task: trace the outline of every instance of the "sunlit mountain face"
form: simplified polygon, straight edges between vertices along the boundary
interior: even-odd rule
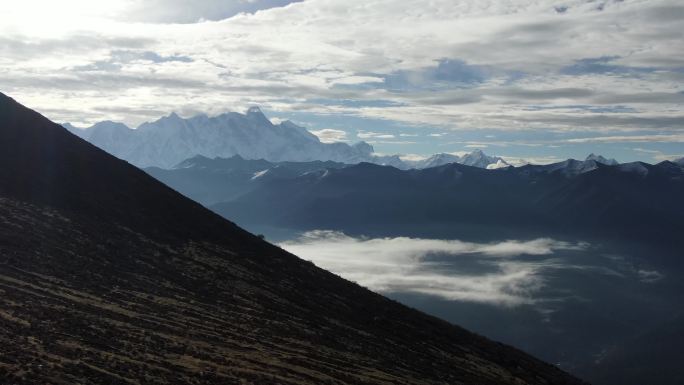
[[[681,309],[684,242],[684,4],[674,0],[465,1],[333,0],[115,0],[106,2],[28,0],[0,5],[0,347],[0,383],[303,384],[523,384],[672,385],[684,383],[684,314]]]

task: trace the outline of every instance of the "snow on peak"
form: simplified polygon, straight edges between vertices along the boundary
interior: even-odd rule
[[[510,166],[507,162],[500,157],[488,156],[482,150],[476,149],[470,153],[460,156],[448,153],[441,153],[433,155],[425,159],[413,160],[407,159],[403,161],[409,166],[418,169],[436,167],[448,164],[455,163],[482,168],[496,168]]]
[[[468,154],[463,155],[458,163],[466,165],[471,166],[482,168],[486,168],[490,165],[494,164],[495,165],[500,163],[502,165],[499,167],[504,167],[508,165],[503,159],[499,157],[489,156],[485,154],[482,150],[477,149]]]
[[[608,159],[600,155],[596,155],[593,153],[589,154],[585,160],[586,161],[594,161],[601,164],[613,166],[620,164],[614,159]]]
[[[99,128],[91,134],[76,133],[100,148],[139,167],[155,166],[165,168],[170,168],[189,158],[199,155],[211,158],[218,157],[228,158],[238,154],[246,159],[263,159],[276,162],[285,161],[295,161],[328,160],[345,163],[357,163],[361,161],[373,161],[373,147],[365,143],[354,146],[344,143],[325,144],[320,142],[316,136],[304,128],[288,121],[275,125],[271,123],[258,107],[251,107],[246,114],[231,112],[212,117],[204,116],[185,119],[174,113],[152,122],[144,123],[134,130],[119,124],[115,127],[107,129]],[[111,126],[115,124],[106,122],[95,126]]]
[[[250,107],[249,107],[246,113],[246,115],[264,115],[259,106],[252,106]]]
[[[266,174],[269,170],[270,169],[266,169],[261,171],[255,172],[251,178],[251,180],[254,180],[259,178]]]
[[[490,169],[495,169],[511,167],[512,166],[502,159],[500,159],[495,163],[490,164],[485,168]]]
[[[370,155],[374,153],[375,151],[372,145],[364,141],[360,141],[360,142],[355,143],[352,147],[358,150],[360,153]]]

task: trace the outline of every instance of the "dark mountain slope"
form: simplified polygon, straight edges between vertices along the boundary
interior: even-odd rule
[[[684,383],[684,377],[681,370],[681,343],[684,339],[684,315],[680,314],[667,322],[634,338],[625,341],[607,352],[596,364],[596,368],[589,368],[583,369],[598,383],[616,385],[638,385],[650,383],[662,385],[676,385]]]
[[[11,384],[96,384],[191,384],[210,383],[233,384],[574,384],[580,382],[553,367],[512,348],[488,340],[398,304],[337,277],[264,242],[169,189],[137,169],[101,151],[0,94],[0,354],[0,382]]]
[[[681,199],[684,194],[684,170],[673,163],[665,162],[654,165],[638,162],[613,166],[600,165],[594,170],[580,174],[546,193],[539,205],[554,213],[554,223],[565,231],[593,233],[617,239],[640,239],[652,245],[664,244],[679,252],[684,246],[684,241],[681,236],[684,225],[684,203]]]

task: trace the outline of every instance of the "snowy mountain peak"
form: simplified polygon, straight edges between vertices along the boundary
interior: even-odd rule
[[[585,160],[586,161],[594,161],[601,164],[614,166],[620,164],[614,159],[608,159],[600,155],[596,155],[593,153],[589,154]]]
[[[258,106],[249,107],[245,115],[247,119],[254,122],[258,125],[268,126],[272,126],[272,124],[268,118],[266,117]]]
[[[144,123],[134,130],[120,123],[102,122],[81,132],[75,133],[106,151],[139,167],[155,166],[165,168],[174,167],[184,160],[199,155],[210,158],[219,157],[228,158],[238,154],[246,159],[264,159],[270,161],[296,161],[329,160],[346,163],[357,163],[361,161],[373,161],[373,148],[367,144],[352,146],[345,143],[322,144],[316,135],[289,121],[274,125],[263,113],[259,107],[252,107],[244,114],[232,112],[213,117],[197,116],[187,119],[181,117],[174,113],[152,122]]]
[[[360,141],[360,142],[355,143],[352,147],[359,151],[359,153],[370,155],[374,153],[375,151],[372,145],[364,141]]]
[[[250,107],[249,107],[246,113],[247,115],[252,114],[259,114],[263,115],[263,113],[260,108],[261,107],[256,106],[252,106]]]
[[[422,161],[417,164],[417,168],[426,168],[435,167],[447,164],[454,163],[459,163],[461,158],[455,155],[450,154],[446,153],[440,153],[432,156]]]
[[[456,163],[483,168],[497,168],[509,166],[509,164],[499,157],[489,156],[485,154],[482,150],[476,149],[470,153],[460,156],[448,153],[441,153],[433,155],[426,159],[415,161],[404,161],[411,167],[419,169],[442,166],[443,165],[452,163]]]
[[[508,165],[502,158],[493,156],[489,156],[485,154],[481,149],[477,149],[468,154],[463,155],[458,162],[458,163],[470,166],[478,167],[482,168],[486,168],[490,165],[495,164],[499,164],[499,167],[504,167]]]
[[[684,167],[684,157],[678,159],[676,159],[672,162],[675,163],[683,167]]]
[[[490,164],[485,168],[490,169],[498,169],[503,168],[512,167],[511,165],[506,162],[502,159],[500,159],[495,163]]]

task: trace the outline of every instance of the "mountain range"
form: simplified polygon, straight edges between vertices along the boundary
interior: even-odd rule
[[[570,160],[548,165],[531,165],[490,170],[453,163],[421,170],[400,170],[393,167],[364,163],[354,166],[313,171],[295,177],[269,180],[237,198],[210,206],[213,210],[248,227],[255,224],[303,230],[332,229],[359,234],[373,227],[388,229],[409,225],[415,227],[438,224],[476,228],[488,226],[506,231],[529,231],[550,234],[579,235],[592,238],[601,237],[645,242],[675,252],[684,246],[680,231],[684,226],[684,207],[680,198],[684,195],[684,167],[668,161],[654,165],[638,162],[610,165],[590,158],[584,161]]]
[[[343,142],[324,143],[314,134],[290,121],[273,124],[258,107],[250,107],[245,114],[231,112],[212,117],[200,115],[185,119],[173,113],[156,121],[142,124],[136,129],[132,129],[121,123],[104,121],[87,128],[77,128],[68,123],[62,124],[66,129],[115,156],[140,167],[172,168],[185,160],[198,155],[210,158],[219,157],[227,158],[236,155],[252,160],[264,159],[273,162],[287,161],[292,162],[329,161],[350,164],[366,162],[393,166],[402,169],[432,167],[454,162],[481,167],[502,167],[508,165],[503,159],[486,155],[479,150],[460,156],[449,154],[438,154],[422,160],[406,160],[397,155],[377,155],[370,144],[362,141],[352,145]]]
[[[639,162],[619,164],[592,156],[583,161],[571,159],[553,164],[486,169],[453,163],[425,169],[406,170],[366,163],[351,166],[313,170],[295,177],[275,178],[258,183],[244,193],[225,202],[207,205],[214,211],[270,239],[291,239],[302,233],[324,229],[354,237],[359,243],[368,238],[381,245],[385,239],[452,240],[492,244],[540,239],[553,239],[590,245],[578,255],[559,257],[547,262],[537,261],[545,294],[555,293],[557,297],[540,300],[536,305],[511,308],[477,305],[464,301],[447,301],[400,292],[391,294],[400,301],[460,323],[486,335],[518,346],[600,385],[616,385],[653,383],[675,385],[681,377],[681,317],[677,318],[682,290],[684,237],[684,166],[667,160],[655,165]],[[451,267],[462,258],[430,256],[430,261],[457,276],[468,275],[472,266]],[[507,263],[529,263],[533,256],[524,256]],[[350,245],[349,259],[364,259]],[[486,267],[487,260],[477,260]],[[487,274],[477,278],[487,281]]]
[[[330,161],[292,162],[270,162],[262,159],[256,160],[245,159],[238,155],[228,158],[216,158],[212,159],[199,155],[182,162],[171,169],[166,169],[155,167],[149,167],[144,169],[147,173],[186,196],[206,206],[232,200],[256,188],[262,184],[272,180],[294,178],[309,172],[347,167],[350,165]]]
[[[139,167],[155,166],[169,168],[188,158],[198,155],[202,155],[211,157],[240,155],[249,159],[267,159],[273,161],[297,161],[330,160],[356,163],[370,159],[373,151],[371,145],[361,142],[353,146],[342,143],[323,143],[313,134],[289,121],[285,121],[274,126],[257,107],[252,107],[245,114],[227,113],[214,117],[199,115],[185,119],[173,113],[154,122],[141,124],[137,129],[131,129],[123,124],[109,121],[101,122],[85,129],[78,129],[68,124],[64,124],[67,129],[108,152]]]
[[[3,383],[20,384],[54,383],[239,384],[577,384],[581,381],[516,349],[488,340],[458,327],[406,307],[314,266],[264,241],[170,189],[133,166],[106,153],[0,93],[0,329],[0,375]]]
[[[144,168],[146,172],[190,198],[207,206],[223,202],[227,202],[256,189],[264,184],[277,180],[292,179],[317,171],[325,172],[326,169],[339,169],[352,166],[348,164],[329,161],[293,162],[270,162],[262,159],[256,160],[245,159],[238,155],[228,158],[217,157],[212,159],[199,155],[182,162],[170,169],[155,167]],[[416,170],[447,165],[452,163],[490,169],[506,167],[501,165],[501,160],[488,156],[478,149],[461,157],[449,154],[439,154],[414,164]],[[600,164],[617,165],[616,161],[592,154],[583,162],[571,160],[543,167],[547,169],[562,169],[567,173],[575,173],[593,170]]]

